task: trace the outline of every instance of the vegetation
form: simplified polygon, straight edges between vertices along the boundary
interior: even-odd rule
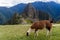
[[[21,16],[17,13],[14,13],[13,17],[12,18],[12,22],[11,20],[12,24],[18,24],[18,22],[20,18],[19,16]]]
[[[5,24],[19,24],[20,22],[20,17],[19,13],[15,12],[12,17],[12,18],[8,20]]]
[[[60,20],[56,22],[56,23],[60,24]]]
[[[29,25],[30,24],[34,22],[31,20],[26,19],[26,21]]]
[[[0,25],[0,40],[60,40],[60,25],[58,26],[54,26],[52,30],[52,32],[49,39],[49,37],[46,37],[46,31],[44,31],[45,29],[41,31],[38,32],[39,36],[38,34],[38,37],[34,38],[33,34],[34,35],[33,31],[28,38],[26,35],[26,32],[30,26],[31,25]]]

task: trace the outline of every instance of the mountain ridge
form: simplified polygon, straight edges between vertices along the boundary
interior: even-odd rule
[[[60,16],[60,4],[58,4],[52,1],[50,2],[42,2],[39,1],[31,3],[37,10],[40,10],[45,11],[52,15],[52,16],[54,19],[55,20],[60,20],[59,18],[56,18]],[[12,17],[14,13],[15,12],[23,14],[21,13],[23,12],[25,7],[26,7],[27,4],[22,3],[20,4],[19,4],[9,8],[5,7],[0,7],[0,15],[2,12],[2,16],[3,14],[6,18],[6,21]]]

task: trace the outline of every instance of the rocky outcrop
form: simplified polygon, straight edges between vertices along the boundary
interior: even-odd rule
[[[33,5],[29,3],[24,10],[22,16],[24,16],[26,18],[37,18],[36,13],[36,9],[32,6]]]
[[[21,14],[23,18],[24,17],[26,19],[28,19],[34,21],[43,20],[47,20],[51,19],[50,14],[46,12],[40,10],[39,12],[38,10],[33,7],[35,6],[31,6],[33,5],[29,3],[25,8],[23,12],[23,14]]]

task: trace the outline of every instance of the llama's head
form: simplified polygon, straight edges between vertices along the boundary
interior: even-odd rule
[[[29,36],[29,33],[27,31],[26,35]]]
[[[31,28],[30,27],[26,34],[28,37],[31,31]]]

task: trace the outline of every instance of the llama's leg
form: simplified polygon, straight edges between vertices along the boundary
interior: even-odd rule
[[[46,36],[50,35],[51,29],[52,28],[47,28],[47,35]]]
[[[38,30],[35,30],[35,36],[38,36]]]
[[[38,31],[36,31],[36,36],[38,36]]]
[[[47,32],[46,36],[48,36],[50,32],[48,29]]]
[[[26,34],[28,37],[29,35],[32,30],[30,27]]]

